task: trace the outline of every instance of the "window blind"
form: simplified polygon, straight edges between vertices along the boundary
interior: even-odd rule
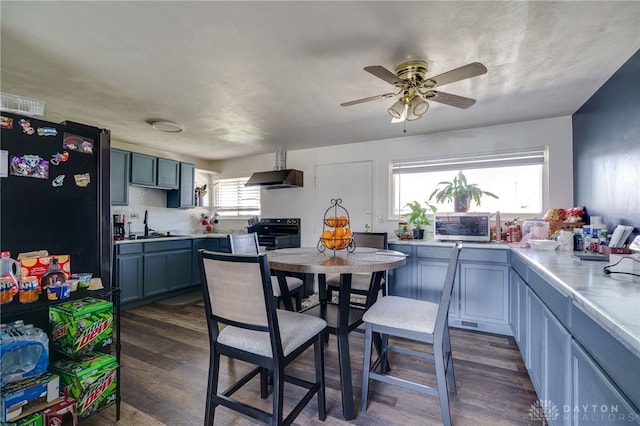
[[[229,216],[234,215],[238,216],[245,215],[260,215],[260,187],[255,186],[249,187],[244,186],[249,177],[237,178],[219,179],[214,182],[214,207],[218,214]]]
[[[546,149],[542,147],[528,150],[502,152],[483,154],[476,154],[469,156],[456,156],[392,162],[392,174],[420,173],[457,169],[455,170],[504,167],[520,165],[544,164]]]

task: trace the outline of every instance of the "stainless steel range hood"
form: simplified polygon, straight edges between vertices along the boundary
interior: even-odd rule
[[[276,170],[254,173],[245,184],[245,186],[261,186],[267,189],[292,188],[303,187],[303,172],[299,170],[287,169],[282,170]]]

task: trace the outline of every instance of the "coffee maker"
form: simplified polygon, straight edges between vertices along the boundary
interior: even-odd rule
[[[113,232],[114,240],[124,240],[125,236],[125,215],[121,214],[113,214]]]

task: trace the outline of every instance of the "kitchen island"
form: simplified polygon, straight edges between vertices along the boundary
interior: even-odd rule
[[[621,275],[605,275],[602,269],[608,262],[581,261],[573,258],[571,252],[555,251],[536,251],[526,248],[511,248],[503,243],[464,243],[455,292],[450,313],[451,326],[482,329],[469,320],[469,306],[475,306],[475,301],[468,299],[479,297],[485,307],[481,323],[490,331],[513,335],[517,343],[535,389],[541,401],[547,401],[558,410],[555,419],[549,419],[551,424],[618,424],[622,421],[640,425],[640,277]],[[438,251],[449,248],[452,243],[425,240],[421,241],[394,240],[389,242],[389,248],[415,256],[412,270],[396,270],[389,278],[389,291],[392,295],[397,281],[437,275],[440,261]],[[508,277],[504,277],[504,257],[501,253],[508,253]],[[493,269],[493,276],[484,272],[490,265]],[[503,328],[505,308],[507,329]],[[483,262],[480,253],[484,253],[488,262]],[[467,248],[466,261],[462,256]]]

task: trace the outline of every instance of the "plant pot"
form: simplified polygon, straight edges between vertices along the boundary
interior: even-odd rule
[[[424,237],[424,229],[413,229],[413,238],[416,239],[423,239]]]
[[[471,198],[469,197],[455,197],[454,200],[454,211],[457,212],[467,212],[470,207]]]

